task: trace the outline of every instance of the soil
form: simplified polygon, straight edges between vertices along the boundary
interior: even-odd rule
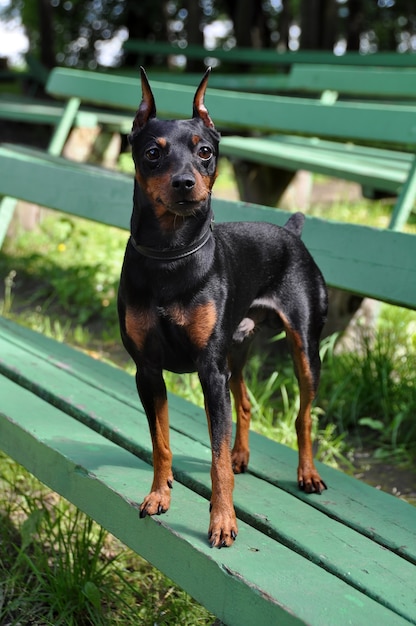
[[[373,452],[356,449],[354,453],[353,463],[354,467],[354,476],[378,489],[380,489],[397,497],[399,497],[416,506],[416,464],[414,463],[403,466],[393,462],[377,460],[373,458]]]

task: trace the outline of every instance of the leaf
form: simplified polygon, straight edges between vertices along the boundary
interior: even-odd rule
[[[21,548],[23,552],[32,542],[35,534],[38,532],[42,519],[45,515],[45,511],[41,509],[34,509],[30,514],[26,520],[23,523],[21,527],[21,537],[22,543]]]
[[[366,418],[361,418],[358,422],[360,426],[365,426],[373,430],[377,431],[381,431],[385,429],[384,423],[379,420],[375,420],[375,419],[368,417],[364,417]]]
[[[101,595],[99,590],[97,586],[91,581],[87,581],[83,588],[83,593],[91,604],[96,608],[100,608],[101,600]]]

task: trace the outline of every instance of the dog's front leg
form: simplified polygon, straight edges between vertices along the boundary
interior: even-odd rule
[[[140,517],[165,513],[169,508],[173,483],[172,464],[172,455],[169,442],[169,424],[166,388],[161,371],[154,372],[142,371],[138,369],[136,375],[136,385],[148,420],[153,446],[153,480],[151,491],[145,498],[140,506]]]
[[[212,491],[210,511],[210,522],[208,536],[211,547],[224,547],[232,545],[237,535],[237,524],[233,501],[234,474],[232,468],[230,444],[232,423],[231,416],[231,404],[228,383],[228,372],[226,368],[222,371],[214,365],[208,366],[206,365],[198,371],[205,398],[205,407],[211,440],[212,454],[211,476],[212,484]]]

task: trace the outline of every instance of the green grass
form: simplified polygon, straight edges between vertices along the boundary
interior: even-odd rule
[[[175,626],[180,623],[186,626],[211,624],[215,618],[191,599],[188,595],[64,499],[49,491],[31,475],[4,455],[0,455],[0,624],[11,626],[34,624],[38,626],[102,626],[142,624],[146,626],[157,624]]]
[[[345,433],[352,431],[375,448],[378,457],[394,455],[398,457],[413,454],[416,448],[416,424],[414,417],[416,410],[416,312],[384,305],[381,308],[376,329],[362,328],[354,349],[338,353],[331,350],[327,354],[320,387],[320,395],[326,421],[330,420],[336,424],[338,432]]]

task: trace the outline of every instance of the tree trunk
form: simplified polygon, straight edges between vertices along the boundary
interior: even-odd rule
[[[332,50],[336,39],[336,9],[335,0],[302,0],[300,13],[301,29],[301,36],[300,45],[301,49],[306,49],[319,50],[323,49]]]
[[[51,69],[56,65],[54,39],[54,30],[52,14],[52,4],[47,0],[38,0],[39,18],[40,51],[40,61],[46,68]]]
[[[348,9],[349,7],[349,14],[347,22],[347,29],[346,33],[347,47],[347,51],[359,51],[360,47],[360,36],[364,28],[364,13],[362,7],[362,0],[349,0]]]
[[[199,2],[195,2],[195,0],[187,0],[186,6],[188,13],[186,22],[187,42],[191,45],[198,45],[203,46],[204,42],[204,38],[202,28],[202,10]],[[187,71],[194,72],[198,72],[203,71],[204,67],[203,61],[199,59],[187,59]]]

